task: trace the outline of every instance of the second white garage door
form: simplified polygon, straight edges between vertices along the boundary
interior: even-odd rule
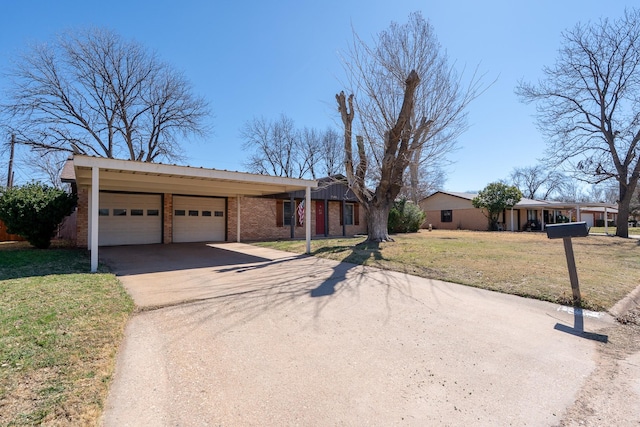
[[[182,242],[219,241],[225,241],[225,199],[219,198],[191,197],[185,196],[174,196],[173,201],[173,241],[177,243]]]

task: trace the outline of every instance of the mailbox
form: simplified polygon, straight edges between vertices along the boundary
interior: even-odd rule
[[[584,221],[583,222],[579,222],[559,224],[546,225],[547,238],[551,239],[555,239],[569,237],[586,237],[589,233],[589,229]]]
[[[546,228],[548,239],[557,239],[562,238],[564,243],[566,258],[573,295],[574,305],[578,306],[580,305],[581,297],[573,250],[571,237],[587,237],[589,230],[585,222],[574,222],[576,223],[571,223],[548,225]]]

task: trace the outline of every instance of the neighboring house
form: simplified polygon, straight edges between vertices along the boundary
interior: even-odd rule
[[[608,224],[615,223],[617,216],[617,209],[615,205],[600,203],[567,203],[535,200],[523,198],[513,209],[509,209],[502,212],[499,219],[499,225],[504,230],[520,231],[525,230],[543,230],[546,224],[551,224],[572,221],[585,221],[589,227],[605,222],[604,217],[609,219]],[[428,228],[430,223],[433,228],[442,229],[488,230],[488,221],[482,210],[473,207],[472,200],[478,194],[438,191],[420,201],[419,205],[426,214],[426,219],[421,227]]]
[[[580,213],[581,221],[585,221],[590,228],[592,226],[601,227],[605,226],[605,217],[609,226],[615,226],[618,212],[617,207],[590,206],[580,207]],[[575,209],[572,211],[575,219]]]
[[[471,201],[476,194],[437,191],[419,202],[419,206],[426,214],[425,220],[422,227],[427,229],[430,223],[434,229],[442,229],[488,230],[488,220],[481,210],[474,208]]]
[[[343,181],[328,178],[316,181],[171,165],[137,162],[76,155],[63,171],[62,180],[71,184],[78,197],[76,228],[76,241],[78,246],[91,248],[92,235],[96,234],[98,246],[211,241],[248,241],[335,236],[348,236],[366,232],[366,222],[361,218],[359,205]],[[92,198],[94,182],[98,182],[98,207],[92,216]],[[92,232],[92,217],[98,221],[97,231]],[[304,220],[310,204],[309,229]]]

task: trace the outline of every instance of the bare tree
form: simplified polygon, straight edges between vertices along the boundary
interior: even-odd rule
[[[0,190],[8,183],[7,176],[13,165],[9,166],[9,147],[5,144],[0,144]]]
[[[449,66],[447,56],[442,50],[431,25],[417,12],[410,15],[408,23],[402,25],[395,23],[379,34],[374,45],[370,47],[354,33],[354,42],[347,56],[345,67],[351,88],[349,97],[342,92],[336,96],[344,130],[345,169],[350,187],[363,205],[368,223],[368,240],[376,242],[390,240],[387,230],[388,212],[403,187],[405,170],[412,162],[416,164],[446,155],[455,147],[455,137],[465,129],[465,108],[482,90],[479,79],[474,75],[465,89],[454,68]],[[354,132],[356,137],[354,154]]]
[[[302,178],[310,172],[308,154],[308,150],[302,149],[301,136],[292,119],[283,114],[277,120],[271,121],[264,118],[254,118],[246,122],[241,130],[241,136],[244,140],[243,148],[254,151],[245,165],[250,171],[256,173],[298,178]]]
[[[343,142],[340,134],[335,130],[331,128],[327,128],[321,135],[321,143],[320,147],[321,151],[321,165],[323,174],[327,176],[332,176],[340,174],[344,174],[344,155]]]
[[[126,41],[113,32],[101,28],[61,34],[53,43],[33,46],[17,60],[9,74],[11,81],[8,102],[1,107],[10,119],[11,131],[17,135],[18,142],[39,150],[77,153],[150,162],[180,158],[182,138],[191,135],[205,135],[207,128],[202,124],[208,113],[207,103],[201,98],[194,96],[190,84],[184,76],[134,42]]]
[[[405,182],[398,196],[412,201],[417,204],[423,199],[433,193],[444,188],[446,180],[446,175],[445,170],[437,165],[429,165],[419,164],[417,170],[414,163],[409,165],[409,173],[404,175]]]
[[[326,175],[330,176],[341,172],[343,154],[341,150],[342,146],[339,135],[335,130],[328,128],[324,131],[306,127],[298,129],[291,118],[282,113],[277,120],[268,120],[263,117],[251,119],[244,124],[241,130],[241,136],[244,140],[243,149],[253,151],[245,165],[249,171],[256,173],[299,178],[309,177],[313,179]]]
[[[539,164],[534,166],[514,168],[510,175],[510,180],[513,185],[517,186],[525,198],[534,199],[549,200],[553,194],[559,191],[567,179],[562,173],[546,168],[543,165]]]
[[[322,139],[320,132],[313,128],[304,127],[300,132],[300,147],[299,147],[301,156],[300,159],[302,161],[299,167],[300,172],[307,169],[312,179],[317,179],[317,174],[316,174],[322,151],[321,147]]]
[[[30,171],[30,176],[37,179],[42,182],[55,188],[62,188],[61,174],[69,155],[65,152],[57,151],[51,152],[45,155],[35,151],[25,154],[21,162],[25,169]]]
[[[558,188],[558,189],[552,198],[552,200],[569,203],[575,203],[590,202],[590,197],[585,192],[582,186],[575,180],[570,179],[565,181],[562,186]]]
[[[637,186],[640,175],[639,147],[640,135],[640,37],[640,13],[636,10],[630,10],[617,20],[604,19],[587,25],[579,24],[562,34],[563,44],[555,66],[543,68],[545,78],[536,84],[520,83],[516,91],[524,102],[537,102],[538,124],[549,140],[548,155],[557,164],[565,164],[586,182],[597,183],[612,179],[618,182],[618,208],[620,221],[616,230],[616,236],[628,237],[627,219],[631,200]]]
[[[594,202],[605,203],[610,203],[614,204],[617,202],[618,192],[616,186],[612,186],[608,181],[604,183],[591,185],[589,192],[589,197],[590,201]],[[638,188],[635,190],[638,191]],[[633,198],[632,203],[633,205]]]

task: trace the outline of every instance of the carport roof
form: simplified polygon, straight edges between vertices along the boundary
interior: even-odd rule
[[[92,178],[92,168],[97,167],[99,171],[99,190],[178,194],[222,197],[245,196],[260,196],[284,193],[318,187],[317,181],[221,170],[172,165],[93,157],[84,155],[74,155],[72,160],[75,179],[67,175],[65,181],[75,181],[78,186],[91,186]]]

